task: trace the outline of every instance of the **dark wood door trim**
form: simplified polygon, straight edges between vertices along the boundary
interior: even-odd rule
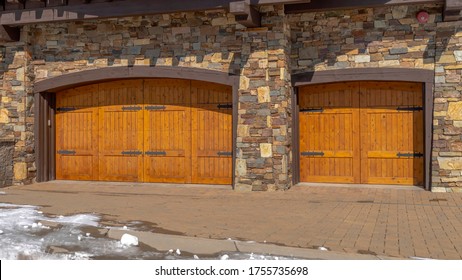
[[[352,81],[393,81],[414,82],[423,83],[424,119],[424,149],[425,153],[424,164],[424,189],[431,191],[431,167],[433,132],[433,108],[434,70],[414,69],[388,68],[362,68],[360,69],[344,69],[320,71],[311,71],[293,74],[292,77],[292,84],[295,88],[307,85]],[[292,165],[294,172],[299,175],[294,175],[294,184],[299,183],[300,166],[295,156]],[[295,150],[293,154],[299,154],[298,145],[299,137],[293,137],[293,146]],[[294,135],[298,136],[298,123],[294,125]],[[297,117],[299,113],[297,105],[294,105],[294,113]],[[294,99],[298,100],[298,91],[294,90]]]
[[[55,128],[55,106],[54,102],[56,93],[62,90],[75,87],[115,80],[128,79],[142,79],[165,78],[193,80],[222,84],[231,86],[233,94],[233,118],[232,122],[233,132],[233,189],[235,182],[236,142],[238,118],[238,94],[240,77],[229,73],[200,69],[181,67],[176,68],[172,67],[159,67],[136,66],[132,67],[114,67],[89,70],[60,76],[37,82],[34,86],[35,98],[35,140],[37,172],[37,182],[44,182],[54,180],[56,167],[54,150],[56,141]]]

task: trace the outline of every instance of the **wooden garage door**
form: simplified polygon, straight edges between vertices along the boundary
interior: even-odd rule
[[[56,159],[57,163],[56,168],[56,176],[58,179],[77,180],[97,180],[99,175],[98,172],[98,109],[98,86],[93,85],[64,91],[60,93],[57,99],[56,126],[56,142],[57,150]]]
[[[207,83],[169,79],[154,79],[152,80],[128,80],[104,83],[65,91],[57,94],[57,179],[177,183],[232,184],[232,96],[230,87]]]
[[[367,82],[350,82],[324,85],[307,86],[300,89],[299,99],[300,115],[300,173],[302,182],[319,182],[417,185],[423,185],[423,120],[422,85],[417,83]]]
[[[360,155],[358,136],[359,136],[359,83],[340,83],[328,85],[319,85],[308,87],[303,87],[300,91],[299,103],[300,107],[300,154],[301,181],[306,182],[325,182],[352,183],[360,181],[360,172],[358,159]]]

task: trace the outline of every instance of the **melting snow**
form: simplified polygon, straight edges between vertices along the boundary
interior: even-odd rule
[[[34,206],[24,206],[0,203],[0,259],[69,259],[73,260],[98,259],[199,259],[198,255],[184,254],[177,248],[174,255],[174,249],[164,252],[158,252],[141,244],[138,248],[126,245],[131,244],[138,247],[138,238],[127,234],[119,241],[93,235],[83,229],[83,227],[99,227],[99,217],[91,214],[82,214],[70,216],[60,216],[55,218],[47,217]],[[253,259],[262,260],[291,259],[287,258],[241,253],[225,253],[212,257],[202,259],[235,259],[246,260]]]

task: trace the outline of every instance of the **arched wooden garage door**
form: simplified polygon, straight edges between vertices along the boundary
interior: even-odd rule
[[[126,181],[137,182],[232,184],[232,91],[230,86],[186,80],[164,79],[126,80],[98,84],[66,90],[57,94],[56,134],[57,150],[56,161],[57,179],[72,180]]]
[[[349,82],[306,86],[299,89],[300,175],[301,182],[351,183],[382,184],[423,185],[423,143],[424,138],[422,90],[422,84],[401,82]]]

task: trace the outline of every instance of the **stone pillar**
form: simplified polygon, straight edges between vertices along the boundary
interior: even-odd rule
[[[456,191],[462,191],[462,48],[462,22],[444,22],[438,23],[436,44],[435,87],[435,101],[432,168],[432,190],[437,192]]]
[[[241,73],[241,80],[239,92],[239,106],[236,173],[236,191],[271,191],[288,189],[291,185],[292,180],[291,161],[291,93],[290,76],[288,72],[290,60],[290,29],[282,5],[262,7],[262,27],[243,31],[243,39]]]
[[[19,185],[32,183],[35,177],[34,135],[33,103],[33,95],[29,94],[31,92],[30,83],[30,55],[27,49],[27,45],[24,41],[26,36],[22,36],[22,41],[15,43],[9,43],[1,48],[1,66],[3,73],[1,92],[0,115],[0,139],[7,140],[14,143],[13,164],[13,169],[14,173],[13,180],[13,185]]]

